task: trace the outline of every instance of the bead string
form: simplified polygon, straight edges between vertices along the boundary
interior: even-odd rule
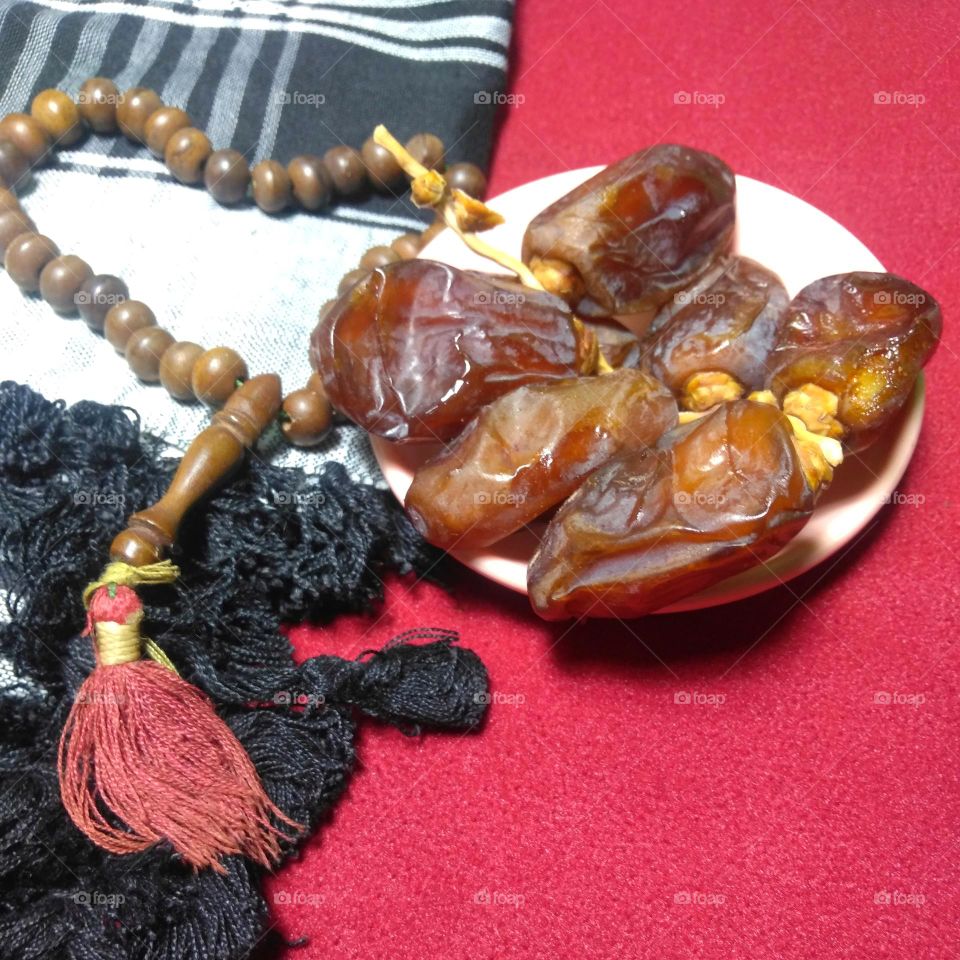
[[[332,147],[323,156],[299,155],[285,166],[273,159],[263,160],[251,169],[242,153],[230,148],[216,150],[183,109],[163,104],[157,92],[139,86],[121,93],[110,78],[91,77],[83,83],[75,100],[62,90],[46,89],[33,98],[30,113],[12,113],[0,120],[0,251],[7,273],[24,293],[38,293],[56,312],[65,315],[79,313],[93,331],[102,333],[142,382],[162,384],[174,399],[186,402],[199,401],[214,409],[224,404],[238,384],[250,376],[246,363],[236,351],[224,345],[207,349],[192,341],[178,341],[158,325],[155,314],[145,303],[130,298],[127,286],[117,275],[97,274],[79,256],[62,254],[53,240],[41,234],[14,194],[33,168],[46,162],[53,149],[75,145],[89,131],[102,135],[121,133],[162,159],[175,179],[186,185],[202,184],[219,204],[233,206],[249,198],[266,214],[277,214],[295,205],[311,213],[324,209],[336,198],[352,198],[370,188],[389,194],[406,182],[404,171],[390,152],[370,137],[359,151],[344,145]],[[329,431],[334,416],[316,373],[304,388],[292,391],[284,399],[280,416],[283,435],[296,446],[313,446]],[[445,166],[445,148],[439,137],[421,132],[408,141],[405,148],[422,166],[444,172],[447,183],[479,199],[486,190],[484,173],[470,162]],[[373,269],[414,256],[445,225],[439,218],[421,233],[405,233],[388,245],[373,246],[339,282],[338,297]],[[321,306],[321,317],[335,300]]]

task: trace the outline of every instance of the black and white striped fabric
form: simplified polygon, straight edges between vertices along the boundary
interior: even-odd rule
[[[379,121],[402,139],[424,129],[443,138],[451,160],[489,161],[496,105],[505,82],[512,13],[511,0],[189,0],[48,0],[27,3],[0,1],[0,114],[27,109],[37,91],[54,86],[74,94],[88,75],[111,76],[121,89],[143,85],[157,90],[164,102],[184,108],[218,147],[234,146],[254,163],[269,156],[285,162],[299,153],[321,153],[337,143],[359,146]],[[161,163],[123,137],[92,137],[59,155],[22,194],[24,205],[42,232],[101,272],[124,276],[134,297],[150,304],[161,323],[179,339],[234,346],[247,358],[252,372],[276,370],[290,390],[308,378],[307,342],[320,304],[334,295],[339,279],[368,247],[423,225],[406,197],[371,196],[359,204],[338,205],[321,216],[295,213],[270,218],[255,209],[220,209],[204,192],[175,184]],[[161,388],[139,385],[109,345],[77,320],[56,317],[40,300],[25,298],[9,283],[0,281],[0,378],[25,381],[48,396],[127,404],[139,410],[146,428],[182,449],[203,425],[204,411],[172,401]],[[365,440],[356,430],[343,430],[319,452],[304,454],[275,443],[276,458],[311,469],[330,458],[344,462],[357,480],[379,480]]]

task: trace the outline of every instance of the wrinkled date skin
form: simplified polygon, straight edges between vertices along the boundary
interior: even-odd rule
[[[942,332],[941,308],[930,294],[903,278],[887,273],[854,272],[822,278],[803,289],[791,302],[778,344],[770,359],[770,389],[779,397],[810,382],[837,395],[839,402],[836,418],[844,430],[843,440],[848,449],[859,449],[871,442],[907,399],[923,366],[933,354]]]
[[[611,367],[616,369],[625,368],[640,368],[642,359],[642,341],[633,333],[614,320],[583,320],[584,325],[596,338],[599,349]]]
[[[644,344],[644,367],[679,395],[692,375],[709,371],[725,372],[737,380],[747,392],[763,388],[767,380],[769,356],[774,347],[790,301],[783,283],[776,274],[748,258],[732,257],[723,264],[721,273],[709,276],[707,282],[677,293],[658,315]]]
[[[637,617],[668,605],[743,570],[773,555],[802,528],[812,512],[815,497],[803,474],[786,417],[773,406],[742,400],[719,406],[704,417],[665,434],[659,445],[610,462],[590,477],[557,511],[528,570],[528,591],[535,611],[547,620],[575,617]]]
[[[426,260],[400,261],[377,269],[347,292],[322,318],[311,339],[311,360],[333,405],[369,432],[393,440],[448,440],[455,436],[483,405],[522,385],[593,372],[596,345],[560,298],[505,281]]]
[[[722,160],[706,152],[679,145],[660,144],[627,157],[605,169],[541,212],[530,224],[523,239],[523,259],[544,258],[572,265],[582,284],[582,296],[571,298],[571,303],[583,316],[617,316],[640,335],[645,332],[657,310],[679,290],[691,284],[716,258],[730,250],[735,219],[735,182],[733,172]]]
[[[588,474],[619,453],[653,443],[677,422],[677,406],[670,392],[654,378],[637,370],[620,370],[604,375],[522,387],[488,405],[452,445],[417,471],[406,498],[406,508],[415,527],[430,542],[445,549],[487,546],[516,531],[570,495]]]

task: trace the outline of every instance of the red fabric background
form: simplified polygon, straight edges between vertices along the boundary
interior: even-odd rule
[[[945,306],[946,338],[930,367],[927,416],[919,448],[901,488],[923,504],[888,506],[853,546],[798,581],[749,601],[697,614],[649,618],[626,627],[601,621],[574,629],[537,622],[523,599],[463,571],[451,591],[392,583],[383,615],[293,633],[300,652],[357,652],[413,625],[454,625],[487,662],[498,698],[480,735],[406,738],[392,729],[365,727],[360,743],[361,765],[346,800],[301,857],[268,884],[279,929],[311,941],[291,958],[641,957],[944,958],[958,956],[958,667],[954,634],[958,565],[957,303],[960,292],[960,110],[960,12],[955,3],[777,2],[742,4],[524,1],[518,12],[512,90],[522,101],[505,110],[490,194],[562,169],[611,161],[651,141],[680,140],[719,153],[739,172],[773,183],[810,201],[854,231],[887,266],[928,288]],[[677,91],[724,95],[720,107],[674,104]],[[923,104],[874,103],[876,91],[924,96]]]

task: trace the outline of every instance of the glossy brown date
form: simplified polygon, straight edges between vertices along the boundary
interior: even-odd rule
[[[399,261],[374,270],[345,293],[324,315],[311,337],[311,360],[333,405],[369,432],[393,440],[446,440],[454,437],[485,404],[522,385],[568,377],[592,371],[596,362],[596,343],[562,301],[552,295],[524,288],[518,284],[425,260]]]
[[[550,290],[560,293],[584,316],[618,316],[640,335],[645,331],[657,310],[679,290],[691,284],[716,258],[730,250],[735,218],[735,180],[728,165],[709,153],[680,145],[662,144],[648,148],[611,165],[542,211],[528,226],[523,243],[523,258]]]
[[[643,352],[642,342],[635,334],[614,320],[583,320],[584,325],[596,338],[599,350],[610,366],[616,369],[625,368],[640,368]]]
[[[777,345],[770,359],[769,388],[783,401],[794,391],[802,391],[819,410],[819,423],[799,410],[811,429],[840,438],[849,449],[859,449],[871,442],[909,397],[919,372],[932,354],[941,336],[942,318],[939,305],[930,294],[901,277],[884,273],[855,272],[822,278],[803,289],[792,301]],[[803,400],[803,394],[793,394],[791,401]]]
[[[773,406],[742,400],[717,407],[710,413],[665,435],[659,445],[610,462],[591,476],[557,511],[528,570],[528,590],[534,610],[547,620],[574,617],[636,617],[668,605],[758,563],[773,555],[800,530],[812,512],[815,496],[803,474],[787,418]]]
[[[430,542],[445,549],[487,546],[511,534],[569,496],[588,474],[619,453],[653,443],[677,422],[677,406],[670,392],[651,376],[637,370],[621,370],[603,375],[521,387],[486,406],[455,442],[417,471],[406,498],[406,508],[415,527]]]
[[[742,257],[732,257],[723,263],[719,271],[710,275],[705,282],[676,294],[657,316],[645,341],[643,367],[665,383],[683,400],[686,389],[695,375],[713,371],[725,373],[741,387],[741,395],[764,387],[767,377],[767,364],[786,314],[789,297],[783,284],[776,274],[752,260]]]

